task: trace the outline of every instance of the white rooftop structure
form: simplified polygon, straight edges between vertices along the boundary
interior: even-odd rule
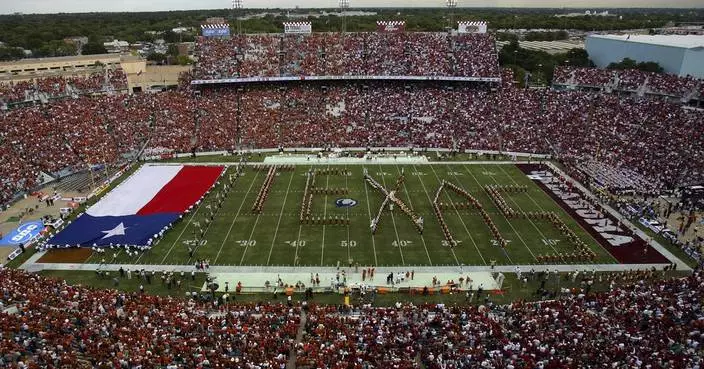
[[[695,48],[704,47],[704,35],[590,35],[590,37],[633,42],[662,46],[666,46],[686,48]]]
[[[607,67],[611,63],[619,63],[625,58],[629,58],[639,62],[657,62],[666,72],[680,76],[693,76],[704,80],[704,35],[599,35],[595,34],[586,36],[585,46],[590,57],[599,68]]]

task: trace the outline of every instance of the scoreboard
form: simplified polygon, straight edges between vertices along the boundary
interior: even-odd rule
[[[207,37],[226,37],[230,36],[230,29],[229,24],[205,24],[201,25],[202,36]]]

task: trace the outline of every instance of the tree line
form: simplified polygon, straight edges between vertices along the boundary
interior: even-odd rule
[[[319,9],[246,9],[235,12],[231,9],[176,11],[132,13],[81,13],[0,15],[0,42],[5,43],[0,49],[0,60],[10,60],[24,57],[23,49],[31,50],[34,57],[75,55],[78,50],[62,41],[66,38],[76,36],[88,37],[89,41],[83,48],[84,55],[105,52],[101,43],[117,39],[132,43],[162,38],[167,42],[192,41],[199,30],[199,25],[210,17],[224,17],[235,30],[236,19],[240,19],[243,31],[249,33],[271,33],[282,32],[282,22],[292,20],[286,16],[291,14],[305,17],[294,19],[311,21],[315,32],[333,32],[342,30],[342,18],[336,15],[325,14]],[[353,9],[357,11],[376,12],[376,15],[346,17],[346,29],[350,32],[375,31],[377,20],[405,20],[407,31],[441,31],[451,27],[455,28],[458,20],[482,20],[488,22],[490,30],[505,29],[549,29],[564,30],[571,29],[588,31],[645,28],[654,28],[673,23],[704,21],[704,9],[610,9],[619,16],[604,17],[594,16],[559,17],[554,15],[570,12],[584,12],[576,9],[474,8],[457,8],[452,13],[442,8],[411,8],[397,9],[384,8],[380,9]],[[526,35],[526,39],[537,40],[564,39],[564,32],[535,32]],[[170,30],[180,26],[194,29],[192,33],[176,34]],[[326,12],[336,12],[334,8]]]

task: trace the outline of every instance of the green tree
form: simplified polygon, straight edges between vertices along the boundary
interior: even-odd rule
[[[177,57],[179,54],[178,48],[176,44],[169,44],[168,47],[167,55],[175,57]]]
[[[41,57],[47,57],[68,56],[77,55],[77,49],[75,44],[66,43],[62,40],[52,40],[47,42],[46,42],[38,49],[34,50],[35,55]]]
[[[577,48],[573,48],[568,51],[565,56],[564,60],[566,60],[570,66],[579,67],[593,67],[594,63],[589,59],[589,55],[585,49]],[[562,62],[558,64],[563,64]]]
[[[82,54],[87,55],[103,54],[107,53],[107,51],[103,44],[99,42],[95,41],[92,41],[85,44],[82,49]]]
[[[166,59],[167,59],[167,55],[160,53],[152,52],[147,56],[147,60],[155,62],[161,64],[165,63]]]
[[[179,55],[180,56],[176,56],[176,64],[181,65],[188,65],[193,64],[193,60],[191,59],[187,56]]]
[[[638,63],[637,68],[638,69],[646,72],[663,73],[664,69],[656,62],[651,62],[653,61],[649,62],[644,62]]]
[[[615,62],[610,63],[607,67],[607,69],[615,69],[619,70],[632,69],[637,69],[637,63],[635,60],[628,58],[624,58],[622,61],[617,63]]]
[[[24,52],[22,48],[14,47],[0,47],[0,61],[7,61],[16,60],[20,59],[24,57]]]

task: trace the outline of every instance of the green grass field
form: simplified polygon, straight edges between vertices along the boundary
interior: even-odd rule
[[[507,203],[517,211],[554,211],[598,256],[594,263],[616,263],[615,259],[605,250],[550,198],[515,166],[504,164],[471,164],[439,163],[431,165],[381,165],[315,166],[297,165],[293,171],[279,171],[274,180],[261,214],[252,214],[252,207],[268,172],[247,167],[242,177],[238,178],[219,210],[215,211],[213,222],[206,226],[205,220],[217,205],[216,193],[222,191],[223,179],[196,210],[186,215],[150,250],[135,259],[121,251],[112,263],[131,264],[192,264],[197,259],[208,259],[212,265],[290,266],[331,266],[350,262],[362,265],[390,266],[431,265],[488,265],[493,261],[500,265],[535,264],[537,255],[560,252],[571,252],[575,249],[548,220],[520,218],[508,221],[481,186],[490,184],[513,185],[528,185],[528,192],[502,195]],[[448,247],[432,207],[432,198],[443,180],[453,183],[471,194],[483,205],[504,238],[510,241],[505,251],[493,244],[490,230],[475,208],[461,209],[451,206],[443,211],[447,226],[458,244],[455,248]],[[315,195],[310,212],[314,216],[350,219],[349,225],[324,225],[300,224],[299,219],[307,171],[311,169],[341,169],[346,175],[317,175],[316,188],[346,188],[350,193],[343,195]],[[396,196],[425,219],[425,229],[422,235],[418,233],[410,219],[397,208],[383,211],[375,236],[370,233],[370,220],[375,217],[384,199],[383,195],[363,180],[363,168],[384,187],[391,190],[403,170],[406,179]],[[439,200],[447,204],[467,201],[452,191],[445,190]],[[335,203],[338,198],[350,198],[357,201],[357,206],[341,209]],[[205,231],[202,243],[196,244],[194,222],[199,222]],[[192,258],[188,254],[189,244],[196,249]],[[97,256],[93,256],[87,262],[98,263]],[[234,167],[229,167],[226,175],[235,171]]]

